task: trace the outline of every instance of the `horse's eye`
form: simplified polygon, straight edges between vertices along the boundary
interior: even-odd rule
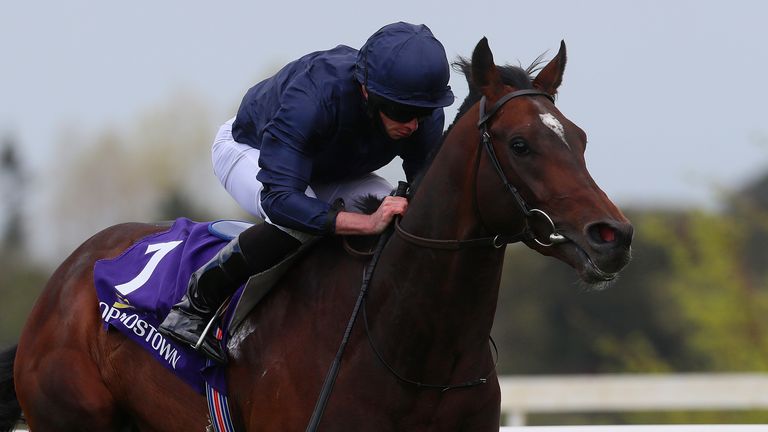
[[[515,155],[521,156],[529,154],[531,150],[527,142],[520,138],[515,138],[510,144],[510,146]]]

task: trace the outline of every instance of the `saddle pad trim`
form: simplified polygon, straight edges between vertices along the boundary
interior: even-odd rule
[[[206,394],[208,403],[209,413],[212,428],[216,432],[236,432],[231,418],[231,413],[228,405],[228,401],[227,397],[219,392],[214,388],[210,384],[206,383]]]
[[[221,239],[229,241],[233,239],[250,227],[254,225],[253,223],[235,220],[218,220],[210,223],[208,226],[209,233]]]

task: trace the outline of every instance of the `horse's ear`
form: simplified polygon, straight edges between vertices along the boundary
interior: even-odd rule
[[[533,82],[533,86],[554,96],[557,92],[557,90],[561,83],[566,63],[566,47],[564,41],[561,40],[560,48],[558,53],[539,73]]]
[[[483,37],[478,43],[473,51],[471,65],[472,81],[481,91],[486,97],[492,97],[502,92],[503,85],[500,74],[494,62],[492,53],[488,44],[487,38]]]

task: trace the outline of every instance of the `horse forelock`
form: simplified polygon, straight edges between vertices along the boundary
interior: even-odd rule
[[[508,65],[497,65],[503,83],[518,89],[529,89],[533,88],[533,82],[534,74],[541,69],[544,62],[543,54],[538,57],[527,67]],[[453,68],[464,75],[468,83],[469,93],[461,105],[453,122],[449,127],[448,131],[473,105],[479,101],[482,96],[480,89],[476,87],[471,78],[471,62],[469,58],[459,57],[456,61],[452,63]]]

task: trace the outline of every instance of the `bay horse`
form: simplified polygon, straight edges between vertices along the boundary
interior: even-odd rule
[[[414,188],[407,213],[381,253],[358,324],[353,329],[337,380],[319,427],[324,431],[497,431],[499,427],[500,394],[489,336],[494,318],[506,243],[519,240],[544,255],[552,256],[572,266],[584,282],[598,284],[612,280],[629,261],[633,226],[590,177],[584,161],[586,134],[553,105],[566,63],[565,44],[532,80],[522,68],[497,68],[485,37],[471,54],[470,94],[425,174]],[[114,257],[144,236],[165,229],[157,225],[132,223],[113,226],[88,239],[56,270],[32,310],[17,346],[4,353],[0,368],[0,430],[8,430],[23,413],[32,431],[203,431],[208,424],[206,400],[118,332],[104,330],[94,289],[93,272],[95,260]],[[346,253],[339,238],[327,238],[315,245],[246,318],[228,345],[227,377],[235,427],[240,431],[299,431],[305,428],[355,301],[366,261]]]

